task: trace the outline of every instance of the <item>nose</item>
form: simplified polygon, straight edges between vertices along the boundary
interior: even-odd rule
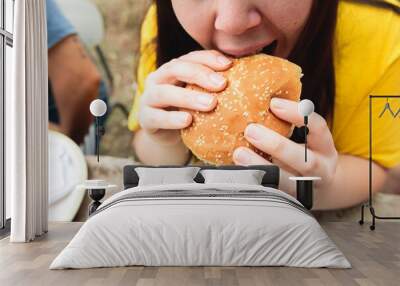
[[[217,2],[220,4],[217,7],[215,20],[214,25],[215,29],[231,35],[239,35],[252,28],[258,26],[261,22],[261,16],[259,12],[253,7],[251,7],[247,2],[249,1],[237,0],[222,0]]]

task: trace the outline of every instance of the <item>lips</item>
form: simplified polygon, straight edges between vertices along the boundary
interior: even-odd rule
[[[229,55],[236,57],[242,57],[260,53],[264,53],[266,54],[273,55],[276,49],[277,45],[277,40],[274,40],[274,41],[267,45],[268,46],[263,45],[250,47],[245,49],[238,50],[228,49],[221,49],[222,52]]]

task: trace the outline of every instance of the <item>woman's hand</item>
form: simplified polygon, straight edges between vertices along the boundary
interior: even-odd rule
[[[272,162],[291,175],[300,176],[319,176],[323,180],[314,182],[316,186],[329,186],[333,180],[337,168],[338,156],[331,133],[324,118],[314,112],[309,117],[308,127],[309,133],[307,137],[308,147],[307,162],[305,162],[304,155],[304,144],[298,144],[270,129],[258,124],[252,124],[248,125],[245,131],[245,138],[254,146],[260,150],[272,156]],[[304,126],[304,119],[298,112],[298,103],[293,101],[276,98],[271,99],[271,111],[278,117],[299,127]],[[267,164],[271,163],[248,148],[241,147],[236,149],[233,155],[234,163],[242,165]]]
[[[155,72],[151,73],[147,78],[144,92],[141,99],[138,118],[142,129],[147,132],[150,136],[155,136],[157,141],[166,144],[176,144],[180,139],[179,129],[185,128],[191,124],[192,118],[190,113],[182,111],[178,111],[178,107],[202,111],[209,111],[215,108],[217,101],[214,96],[209,93],[190,90],[183,87],[186,83],[196,84],[208,91],[215,92],[223,90],[226,85],[226,78],[215,72],[224,70],[230,67],[231,61],[220,53],[216,51],[208,50],[191,52],[179,58],[174,59],[158,68]]]

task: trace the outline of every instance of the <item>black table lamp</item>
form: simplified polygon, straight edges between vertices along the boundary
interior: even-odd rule
[[[314,111],[314,105],[312,101],[307,99],[305,99],[300,102],[298,106],[298,113],[304,117],[304,127],[305,149],[305,162],[307,162],[307,143],[308,127],[307,129],[308,121],[308,116],[312,114]]]
[[[289,177],[290,180],[296,181],[296,195],[298,200],[308,209],[312,209],[313,205],[313,181],[322,179],[319,177],[313,177],[309,176],[307,177]],[[307,143],[308,127],[307,129],[308,122],[308,118],[314,111],[314,105],[311,100],[305,99],[300,102],[298,106],[298,111],[300,115],[304,117],[304,126],[305,149],[304,158],[307,163]]]
[[[103,180],[95,179],[90,179],[92,180],[87,180],[80,186],[88,191],[89,196],[92,200],[92,202],[89,206],[89,216],[93,214],[101,204],[100,200],[104,197],[106,192],[110,188],[114,188],[118,186],[112,185]],[[97,157],[97,161],[99,162],[100,145],[100,141],[101,137],[105,134],[105,128],[100,125],[99,118],[104,115],[107,111],[107,106],[104,100],[96,99],[91,102],[90,106],[90,110],[91,114],[95,117],[95,146]]]
[[[106,103],[102,100],[98,99],[91,101],[90,107],[90,111],[93,116],[95,116],[95,125],[96,133],[95,144],[95,148],[97,156],[97,160],[99,163],[99,159],[100,139],[105,133],[105,128],[99,124],[99,117],[103,116],[107,111],[107,107]]]

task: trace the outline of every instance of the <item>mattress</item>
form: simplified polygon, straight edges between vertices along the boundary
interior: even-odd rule
[[[50,265],[50,269],[112,267],[138,265],[151,266],[279,266],[349,268],[350,264],[343,254],[330,239],[310,212],[301,205],[297,200],[283,192],[273,188],[255,185],[211,184],[190,183],[186,184],[135,187],[116,194],[105,201],[81,228],[72,240]]]

